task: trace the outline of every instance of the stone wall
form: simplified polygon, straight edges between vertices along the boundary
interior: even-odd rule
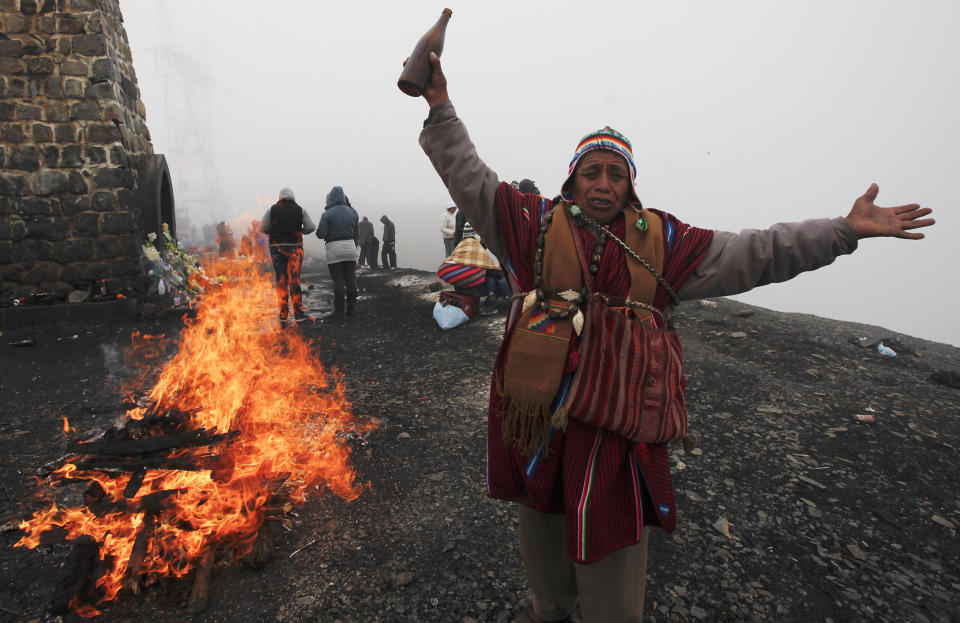
[[[110,293],[136,294],[145,287],[140,249],[148,232],[157,230],[156,223],[144,223],[144,216],[151,208],[143,198],[157,195],[155,188],[145,189],[144,166],[155,176],[170,178],[162,156],[154,156],[118,0],[0,0],[0,197],[0,307],[39,296],[58,301],[89,290],[95,298],[104,283]]]

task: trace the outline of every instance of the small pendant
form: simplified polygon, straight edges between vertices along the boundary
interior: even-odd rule
[[[537,300],[536,292],[531,290],[523,300],[522,313],[524,313],[536,304]]]
[[[581,208],[575,204],[571,204],[568,210],[569,214],[574,217],[579,217],[582,212]]]
[[[643,231],[647,231],[648,227],[646,219],[642,215],[635,221],[635,226],[638,230]]]
[[[580,335],[583,327],[584,321],[584,316],[581,310],[578,309],[572,320],[572,324],[575,331],[578,336]]]

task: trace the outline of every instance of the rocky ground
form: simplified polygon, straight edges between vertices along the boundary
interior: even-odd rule
[[[646,621],[960,621],[960,463],[960,390],[930,379],[936,371],[960,372],[960,350],[874,327],[770,311],[718,298],[713,306],[686,302],[677,317],[685,348],[690,426],[700,443],[672,448],[680,524],[673,536],[657,531],[651,541]],[[505,314],[485,315],[451,331],[441,331],[432,318],[431,274],[404,270],[362,274],[359,315],[347,320],[323,320],[305,330],[319,339],[319,355],[326,365],[342,369],[355,413],[379,418],[380,429],[351,441],[357,471],[372,486],[352,503],[325,496],[295,510],[286,526],[274,523],[275,557],[262,570],[236,565],[215,569],[210,606],[204,614],[191,617],[182,609],[183,593],[172,587],[122,596],[105,608],[101,621],[381,621],[507,622],[526,595],[516,536],[516,508],[484,496],[485,404],[490,372]],[[51,621],[46,607],[70,549],[50,544],[32,551],[11,547],[20,535],[10,517],[28,511],[31,474],[63,455],[62,414],[80,429],[102,424],[117,381],[116,352],[134,330],[175,335],[181,322],[176,315],[157,314],[98,326],[7,330],[0,337],[0,486],[0,517],[7,517],[0,536],[0,621]],[[329,311],[329,291],[324,274],[307,274],[308,303],[318,317]],[[899,354],[883,357],[874,346],[881,338]],[[37,341],[29,348],[8,345],[26,337]],[[858,423],[856,415],[873,415],[873,423]]]

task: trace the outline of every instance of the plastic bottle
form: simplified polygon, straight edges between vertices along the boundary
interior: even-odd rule
[[[882,355],[890,357],[896,357],[896,352],[892,349],[886,346],[881,342],[877,345],[877,351]]]
[[[446,26],[452,14],[450,8],[445,8],[437,21],[420,39],[408,59],[398,80],[398,87],[405,93],[414,97],[419,97],[429,81],[432,73],[432,66],[429,59],[429,54],[432,50],[439,57],[443,49]]]

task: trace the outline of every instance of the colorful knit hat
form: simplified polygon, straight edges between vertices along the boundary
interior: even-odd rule
[[[575,170],[581,158],[588,152],[599,149],[610,150],[623,157],[627,164],[630,172],[631,182],[630,186],[631,194],[634,203],[640,203],[634,187],[636,176],[636,167],[633,157],[631,143],[626,137],[607,125],[603,129],[590,133],[581,139],[576,149],[568,169],[568,176],[562,185],[563,197],[568,200],[570,199],[567,187],[571,181]]]

